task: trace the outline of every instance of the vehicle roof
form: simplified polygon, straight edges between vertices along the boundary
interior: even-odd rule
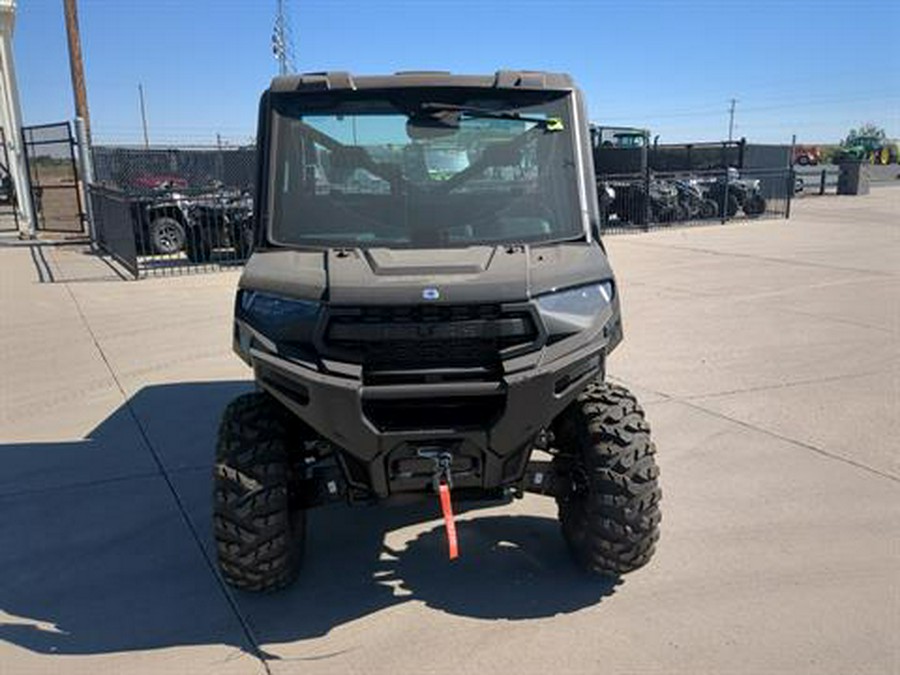
[[[270,88],[272,92],[323,91],[425,87],[455,87],[518,90],[570,90],[575,87],[569,74],[538,71],[525,71],[499,70],[489,75],[470,75],[454,74],[444,71],[408,71],[387,75],[355,75],[342,71],[315,72],[282,76],[273,79]]]

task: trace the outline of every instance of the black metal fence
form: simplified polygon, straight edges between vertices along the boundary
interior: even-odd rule
[[[211,147],[182,149],[97,146],[92,151],[96,184],[90,189],[97,243],[136,277],[212,270],[243,263],[252,247],[253,184],[257,165],[254,147],[227,148]],[[786,146],[754,146],[738,142],[630,148],[613,148],[595,145],[595,164],[604,233],[626,232],[763,217],[787,217],[796,185],[789,163],[790,151]]]
[[[69,122],[22,127],[22,137],[25,160],[30,179],[32,207],[36,218],[35,226],[37,230],[68,233],[82,233],[84,229],[84,212],[82,206],[82,187],[76,160],[76,142]]]
[[[95,214],[97,243],[136,277],[214,270],[242,263],[248,255],[252,242],[253,185],[256,167],[255,147],[148,148],[96,146],[92,150],[95,185],[91,189],[91,199]]]
[[[132,221],[132,208],[127,195],[120,191],[100,186],[91,186],[89,190],[93,219],[93,234],[96,245],[111,256],[136,278],[139,274],[136,243]]]
[[[598,191],[600,199],[602,229],[604,233],[636,232],[656,229],[728,222],[734,220],[765,218],[783,218],[789,215],[790,201],[794,191],[794,179],[790,169],[753,169],[747,170],[723,169],[716,171],[677,173],[647,171],[643,173],[601,175],[598,179]]]
[[[795,196],[807,196],[831,194],[836,194],[839,181],[840,167],[833,165],[815,166],[794,167],[795,181]]]
[[[150,194],[138,194],[95,184],[90,190],[95,226],[96,243],[136,277],[216,270],[243,263],[249,255],[253,240],[252,227],[252,198],[250,194],[220,187],[210,190],[187,189],[176,191],[166,189]]]
[[[744,140],[707,143],[651,144],[649,131],[633,128],[592,127],[593,154],[603,229],[607,233],[637,231],[667,227],[730,221],[737,218],[788,217],[790,212],[790,202],[795,190],[795,181],[791,166],[791,146],[750,144]]]

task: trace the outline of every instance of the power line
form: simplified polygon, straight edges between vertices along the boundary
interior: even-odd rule
[[[875,101],[880,102],[900,101],[900,94],[887,93],[876,95],[862,95],[851,97],[810,98],[800,101],[769,105],[742,107],[742,115],[746,116],[770,111],[796,109],[808,109],[813,107],[835,103],[849,104]],[[631,115],[616,114],[611,116],[603,115],[602,119],[604,123],[625,122],[635,124],[644,120],[655,122],[662,120],[681,118],[711,118],[721,116],[721,109],[711,107],[702,109],[671,111],[649,111],[643,110]],[[603,109],[603,105],[593,105],[593,109]]]

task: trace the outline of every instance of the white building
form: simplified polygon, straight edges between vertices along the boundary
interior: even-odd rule
[[[12,44],[15,24],[16,0],[0,0],[0,126],[4,131],[9,159],[9,171],[17,194],[19,230],[22,235],[31,236],[34,232],[34,217],[30,195],[30,183],[23,153],[21,129],[21,113]]]

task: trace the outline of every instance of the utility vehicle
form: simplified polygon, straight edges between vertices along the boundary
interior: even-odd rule
[[[618,575],[648,563],[658,537],[660,488],[649,427],[634,395],[604,379],[607,356],[622,339],[618,289],[599,235],[598,208],[586,111],[581,95],[566,74],[502,71],[482,77],[423,72],[357,77],[338,72],[279,77],[261,97],[254,250],[240,279],[235,305],[234,349],[252,367],[259,390],[239,397],[227,406],[220,426],[214,475],[214,531],[222,576],[235,587],[257,591],[283,587],[298,575],[308,509],[332,502],[364,504],[385,500],[434,499],[444,516],[451,559],[458,554],[452,506],[462,500],[509,500],[530,491],[557,499],[563,536],[579,564],[598,574]]]

